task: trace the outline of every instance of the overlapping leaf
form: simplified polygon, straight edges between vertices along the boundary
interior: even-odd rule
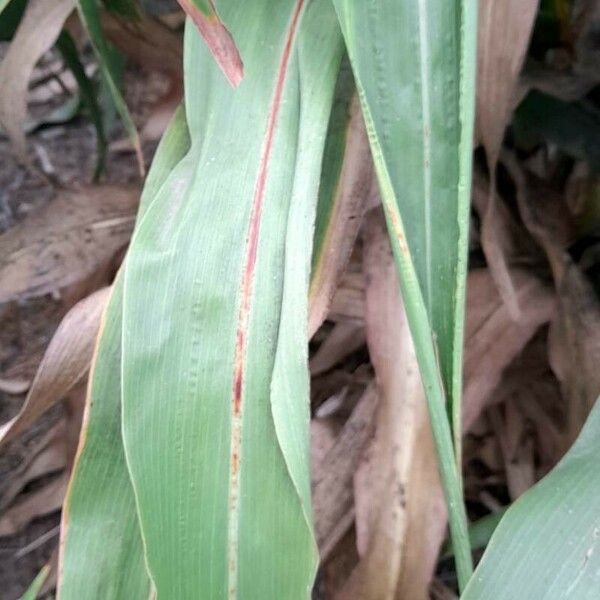
[[[474,1],[354,2],[347,0],[334,0],[352,64],[366,122],[391,240],[399,271],[404,300],[427,395],[443,480],[450,507],[450,523],[453,535],[462,549],[457,555],[460,582],[464,585],[470,573],[470,558],[460,486],[446,410],[446,402],[451,408],[456,443],[460,438],[460,398],[467,240],[474,92],[476,5]]]
[[[121,351],[123,278],[121,273],[114,284],[112,294],[104,314],[104,319],[91,374],[80,444],[66,501],[63,511],[62,528],[60,594],[63,599],[114,597],[131,599],[148,597],[150,585],[144,562],[142,543],[132,487],[126,465],[121,432]],[[160,144],[146,183],[140,206],[140,217],[146,211],[169,173],[189,149],[189,140],[184,112],[180,109]]]
[[[323,146],[341,49],[335,14],[327,1],[298,2],[220,2],[219,13],[230,29],[245,60],[245,78],[235,91],[225,82],[199,36],[189,24],[186,33],[186,98],[191,144],[190,152],[175,168],[136,230],[126,264],[124,294],[123,363],[123,432],[126,455],[136,495],[149,570],[159,596],[193,597],[201,590],[205,597],[294,598],[307,595],[317,561],[310,523],[310,488],[308,470],[307,300],[312,230]]]
[[[597,401],[582,432],[571,449],[553,471],[512,505],[508,510],[495,531],[480,563],[462,597],[463,600],[495,600],[499,598],[554,600],[572,599],[589,600],[597,598],[600,585],[600,554],[597,550],[600,539],[600,518],[598,512],[598,497],[600,493],[600,472],[598,468],[598,455],[600,451],[600,405]]]

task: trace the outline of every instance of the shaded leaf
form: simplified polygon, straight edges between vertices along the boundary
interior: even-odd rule
[[[24,495],[19,496],[16,502],[3,512],[0,518],[0,536],[14,535],[15,534],[34,519],[41,516],[49,514],[61,508],[66,490],[67,482],[67,476],[61,475],[45,486]]]
[[[106,185],[62,192],[52,203],[28,216],[24,221],[0,236],[0,278],[3,282],[0,294],[0,303],[23,297],[32,297],[54,292],[85,279],[96,272],[107,268],[117,252],[127,244],[132,230],[139,193],[137,188]]]
[[[375,435],[357,470],[355,482],[357,545],[361,559],[338,597],[351,599],[382,600],[395,597],[426,598],[429,584],[427,576],[419,588],[399,589],[400,575],[405,556],[409,516],[414,518],[420,515],[407,513],[407,499],[409,495],[422,492],[412,488],[411,473],[413,463],[419,460],[418,454],[423,450],[432,450],[431,439],[425,431],[428,426],[426,404],[408,324],[400,295],[399,285],[382,213],[369,214],[366,222],[364,246],[364,264],[366,284],[366,332],[371,360],[375,370],[380,398],[378,405]],[[442,507],[440,543],[446,526],[445,515],[434,459],[433,463],[434,489],[429,491],[429,497],[436,496]],[[408,570],[424,562],[431,578],[438,548],[434,546],[433,555],[427,556],[427,550],[408,566]],[[416,519],[417,531],[426,524]],[[424,493],[420,500],[421,508],[426,504]],[[427,527],[436,527],[430,520]]]
[[[56,47],[60,52],[66,65],[69,69],[77,82],[81,100],[88,109],[89,117],[93,124],[96,130],[96,143],[97,153],[96,166],[93,179],[97,180],[104,169],[104,165],[106,150],[106,136],[104,130],[104,124],[102,114],[96,96],[96,90],[93,83],[88,76],[79,58],[75,43],[69,32],[66,29],[62,31],[57,40]]]
[[[313,464],[312,479],[312,490],[314,510],[314,524],[322,562],[326,560],[333,548],[351,526],[354,515],[352,478],[362,451],[374,431],[374,419],[377,403],[377,392],[374,385],[369,385],[360,398],[350,416],[323,459]]]
[[[502,3],[491,0],[482,0],[479,9],[478,34],[477,102],[477,136],[484,146],[491,175],[487,206],[482,218],[481,239],[488,264],[501,295],[514,319],[519,319],[521,309],[516,297],[515,285],[510,276],[509,266],[506,255],[507,247],[499,235],[497,214],[499,201],[496,192],[496,168],[505,128],[512,113],[517,80],[525,55],[540,0],[510,0]]]
[[[134,122],[122,95],[118,85],[116,57],[114,49],[108,43],[103,32],[101,22],[101,14],[96,0],[77,0],[79,15],[88,33],[93,48],[104,80],[109,90],[116,108],[135,150],[140,174],[143,175],[145,171],[140,139]]]
[[[109,289],[105,288],[96,292],[73,307],[60,324],[46,351],[22,408],[18,415],[0,428],[0,445],[4,444],[23,431],[48,409],[63,398],[84,376],[88,371],[102,312],[108,297]]]
[[[597,507],[597,501],[600,488],[600,473],[597,467],[597,458],[600,451],[600,403],[596,403],[583,430],[572,448],[551,473],[513,504],[508,510],[495,531],[480,563],[461,599],[466,600],[483,600],[500,598],[554,600],[573,598],[584,600],[596,598],[600,584],[600,553],[596,551],[600,536],[600,522]]]
[[[520,304],[523,308],[521,320],[517,322],[513,321],[508,308],[499,296],[488,269],[477,269],[470,272],[468,282],[465,366],[465,382],[463,420],[463,430],[469,430],[489,400],[491,394],[499,383],[503,372],[542,325],[550,320],[555,308],[555,297],[551,289],[530,273],[520,270],[514,270],[511,275]]]
[[[25,593],[21,596],[21,600],[36,600],[49,574],[50,570],[50,565],[45,565],[40,571]]]
[[[364,122],[356,96],[346,100],[342,97],[345,101],[335,103],[331,116],[323,164],[316,223],[311,284],[309,292],[309,336],[310,338],[326,318],[333,297],[353,248],[367,203],[373,176],[373,169]],[[340,77],[337,88],[350,85]]]

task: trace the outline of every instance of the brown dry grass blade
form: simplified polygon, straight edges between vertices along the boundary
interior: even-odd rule
[[[182,37],[159,21],[144,14],[134,21],[122,19],[105,10],[102,14],[102,29],[108,40],[128,58],[144,69],[163,73],[169,78],[169,86],[166,92],[154,105],[140,132],[140,139],[150,141],[159,140],[181,101],[183,90],[183,48]],[[113,150],[132,147],[129,139],[110,145]]]
[[[519,319],[521,309],[519,305],[503,248],[502,240],[498,240],[496,206],[495,172],[505,128],[513,109],[516,84],[524,59],[538,6],[540,0],[509,0],[502,2],[491,0],[479,0],[476,127],[478,137],[485,149],[491,175],[490,180],[489,199],[482,223],[482,245],[497,286],[514,319]]]
[[[505,154],[503,158],[517,186],[517,198],[523,221],[533,236],[546,253],[550,264],[557,292],[557,310],[552,321],[549,339],[549,350],[551,366],[560,382],[564,395],[568,402],[567,429],[565,440],[565,450],[574,441],[600,391],[600,304],[591,283],[571,258],[566,249],[575,238],[575,224],[564,197],[544,187],[542,183],[523,172],[513,155]]]
[[[5,511],[0,519],[0,536],[14,535],[16,533],[35,518],[41,516],[49,514],[61,508],[66,490],[68,479],[67,475],[62,475],[47,485],[35,491],[21,497],[18,501]]]
[[[567,449],[577,436],[600,392],[600,305],[597,296],[589,280],[565,254],[565,264],[558,292],[557,312],[552,322],[549,339],[550,364],[561,384],[562,392],[568,403],[567,426],[564,449]]]
[[[425,522],[421,521],[423,502],[410,503],[411,495],[423,499],[437,495],[443,508],[443,496],[436,476],[433,491],[424,489],[411,478],[415,461],[423,466],[420,460],[422,452],[434,458],[431,438],[427,436],[427,409],[411,337],[401,299],[400,290],[382,213],[377,209],[368,215],[365,222],[364,251],[364,264],[366,287],[366,307],[365,320],[368,344],[380,394],[374,439],[363,456],[355,477],[355,501],[357,544],[361,559],[337,597],[341,599],[383,600],[396,597],[425,598],[445,527],[445,514],[443,510],[439,530],[440,539],[435,546],[421,547],[422,551],[411,564],[406,564],[407,532],[411,520],[420,536],[424,536]],[[423,564],[429,572],[423,580],[401,578],[402,571],[413,572],[416,568],[422,573]],[[408,513],[409,507],[419,508],[419,513]],[[433,474],[437,475],[436,464],[433,459]],[[427,527],[436,527],[436,523],[428,522]]]
[[[313,335],[326,318],[336,290],[350,257],[369,200],[373,177],[373,166],[364,122],[357,97],[353,96],[350,106],[350,114],[342,166],[333,201],[332,214],[329,220],[321,254],[313,272],[309,296],[309,338]]]
[[[2,480],[0,496],[0,512],[8,507],[28,483],[44,475],[59,471],[66,467],[65,422],[61,420],[30,447],[28,447],[27,452],[22,461]]]
[[[500,297],[492,279],[490,271],[486,269],[477,269],[469,273],[467,285],[466,346],[464,371],[465,375],[465,385],[463,405],[463,427],[465,431],[470,428],[484,408],[494,390],[499,383],[503,372],[532,337],[541,325],[550,321],[555,307],[555,295],[545,284],[532,274],[521,270],[513,270],[510,275],[515,283],[515,292],[522,308],[521,318],[518,323],[513,320],[507,307]]]
[[[23,127],[27,113],[27,93],[30,77],[37,62],[44,53],[50,49],[56,40],[68,16],[74,8],[74,0],[32,0],[27,4],[27,9],[0,67],[0,122],[11,139],[15,153],[22,162],[27,162],[26,142]]]
[[[29,216],[21,223],[0,236],[0,303],[23,297],[33,297],[56,291],[83,280],[98,271],[107,268],[117,252],[123,248],[129,240],[133,226],[140,191],[134,187],[106,185],[61,192],[57,198],[44,208]]]
[[[73,307],[60,324],[47,349],[20,413],[0,429],[0,446],[12,439],[27,428],[42,414],[62,398],[82,379],[89,369],[103,310],[109,295],[109,287],[96,292]]]
[[[314,461],[312,467],[313,509],[316,535],[322,561],[326,559],[335,545],[352,524],[353,513],[352,509],[353,499],[352,478],[362,451],[366,443],[373,433],[374,414],[377,403],[377,391],[372,383],[365,390],[349,418],[335,440],[321,458]]]

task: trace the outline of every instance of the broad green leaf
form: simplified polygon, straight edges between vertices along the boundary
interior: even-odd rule
[[[580,435],[570,450],[554,469],[536,485],[517,500],[508,510],[495,531],[479,565],[461,598],[465,600],[567,600],[594,600],[598,598],[600,587],[600,513],[599,509],[600,487],[600,471],[597,466],[600,453],[600,402],[597,401]]]
[[[112,294],[106,311],[93,365],[80,444],[66,501],[63,509],[60,580],[59,589],[62,599],[101,598],[147,599],[149,595],[150,581],[146,573],[142,544],[133,491],[126,465],[121,432],[121,353],[123,277],[121,272],[115,281]],[[140,216],[145,212],[171,170],[188,150],[189,142],[184,112],[180,109],[176,114],[159,147],[147,180],[140,207]]]
[[[476,0],[418,0],[403,2],[384,0],[358,2],[353,0],[333,0],[343,32],[361,100],[393,249],[400,276],[403,296],[427,396],[442,478],[448,502],[451,532],[458,547],[456,554],[460,582],[463,587],[472,571],[460,481],[447,411],[452,411],[456,441],[460,438],[459,422],[471,155],[473,124],[475,43],[476,29]]]
[[[308,435],[307,303],[312,235],[323,147],[341,51],[341,37],[329,0],[272,2],[264,0],[242,3],[231,0],[218,3],[221,15],[230,28],[245,60],[245,78],[235,91],[225,81],[195,29],[188,23],[185,41],[185,96],[191,140],[190,152],[173,171],[134,234],[125,269],[123,348],[123,432],[126,455],[136,495],[149,570],[160,598],[270,598],[308,598],[318,558],[311,528]]]
[[[136,153],[140,173],[144,173],[144,162],[139,135],[137,129],[117,83],[117,57],[116,52],[107,42],[102,30],[100,10],[95,0],[78,0],[78,6],[80,17],[87,31],[99,65],[104,80],[110,91],[112,98]]]

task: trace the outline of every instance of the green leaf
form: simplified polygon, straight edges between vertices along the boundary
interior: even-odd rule
[[[600,402],[597,401],[580,435],[570,450],[554,469],[536,485],[517,500],[508,510],[495,531],[481,561],[463,595],[461,600],[530,600],[597,599],[600,588],[600,513],[598,509],[598,500],[600,496],[600,471],[597,466],[600,453]]]
[[[213,57],[232,86],[237,87],[243,78],[244,74],[243,64],[234,40],[222,21],[217,11],[213,0],[178,0],[179,4],[195,24],[211,52]]]
[[[147,599],[149,595],[150,581],[146,573],[143,550],[133,491],[126,465],[121,432],[121,353],[123,276],[121,272],[115,281],[111,297],[107,307],[92,369],[80,444],[62,516],[61,580],[58,586],[63,600],[87,598],[108,598]],[[184,111],[179,109],[159,146],[147,179],[140,206],[140,219],[150,205],[170,171],[189,149],[189,139]]]
[[[102,31],[100,12],[96,0],[78,0],[78,7],[81,20],[85,26],[98,61],[101,73],[111,93],[114,102],[121,119],[135,150],[140,173],[144,174],[144,162],[139,135],[128,108],[123,98],[117,82],[118,66],[116,60],[116,52],[108,43]]]
[[[78,85],[81,98],[88,110],[90,118],[96,130],[97,145],[97,154],[96,165],[94,175],[94,181],[98,180],[104,168],[107,142],[104,130],[104,126],[102,114],[96,96],[96,91],[92,82],[88,77],[83,66],[80,61],[75,43],[68,31],[63,30],[57,40],[56,45],[62,56],[65,63],[73,75]]]
[[[191,140],[191,151],[175,168],[134,234],[125,269],[123,348],[123,431],[126,455],[136,495],[149,570],[160,597],[247,598],[308,598],[318,558],[310,524],[310,487],[308,461],[307,301],[313,226],[322,153],[341,50],[339,28],[328,0],[271,2],[264,0],[242,3],[232,0],[218,3],[222,18],[227,22],[245,60],[245,80],[233,91],[218,71],[207,48],[188,21],[185,42],[185,96]]]
[[[24,594],[22,595],[20,600],[36,600],[47,578],[50,571],[50,565],[45,565],[40,571]]]
[[[400,277],[404,301],[426,392],[441,474],[449,507],[450,528],[456,548],[457,566],[461,586],[465,585],[472,570],[460,480],[447,410],[452,412],[456,439],[460,438],[459,425],[464,311],[473,111],[476,20],[476,0],[416,0],[412,2],[333,0],[339,17],[362,103],[391,240]]]

